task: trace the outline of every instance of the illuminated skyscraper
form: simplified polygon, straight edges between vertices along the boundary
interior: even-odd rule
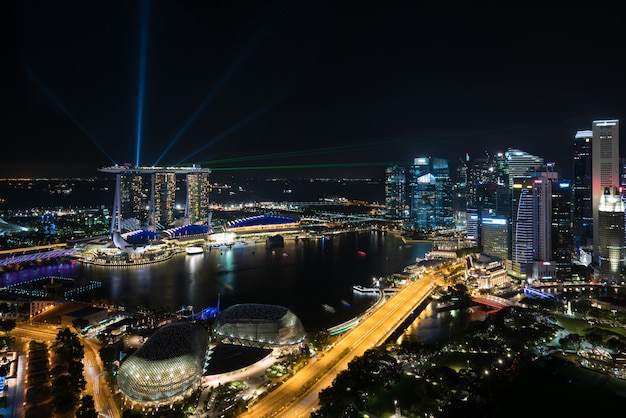
[[[571,183],[566,181],[560,181],[556,184],[553,184],[552,191],[552,250],[553,254],[552,258],[556,263],[556,268],[557,278],[566,280],[571,278],[572,266],[572,260],[575,247],[573,228],[573,220],[572,199],[573,193]]]
[[[533,209],[532,178],[527,175],[514,177],[513,193],[512,238],[512,255],[511,253],[512,268],[511,272],[516,276],[520,278],[530,277],[533,260],[533,236],[534,232],[533,217]]]
[[[385,207],[387,216],[392,219],[397,220],[403,220],[408,218],[408,209],[406,187],[406,167],[395,165],[385,169]]]
[[[624,203],[620,192],[617,187],[606,187],[601,197],[598,209],[599,260],[600,266],[600,279],[607,281],[620,281],[621,268],[624,255]]]
[[[146,208],[148,204],[148,196],[144,189],[144,176],[139,172],[128,171],[120,174],[120,193],[122,218],[126,220],[135,219],[138,225],[146,223]]]
[[[413,164],[410,169],[409,178],[410,219],[416,229],[422,229],[429,230],[450,228],[454,226],[452,210],[452,183],[449,173],[448,161],[444,159],[427,157],[423,158],[415,158]]]
[[[573,205],[574,233],[577,243],[577,247],[587,248],[587,246],[591,247],[592,243],[593,230],[592,189],[592,142],[593,132],[589,130],[583,130],[576,133],[574,141],[573,180],[572,188],[573,192]]]
[[[187,198],[186,210],[187,212],[185,217],[188,221],[189,224],[200,223],[207,223],[209,215],[209,200],[210,188],[209,173],[205,171],[206,172],[191,172],[186,175],[186,182],[187,188],[186,192]]]
[[[509,251],[508,244],[509,233],[508,228],[508,218],[488,217],[483,217],[481,227],[481,242],[483,249],[483,253],[500,258],[503,261],[507,260]]]
[[[598,261],[600,256],[600,246],[606,246],[600,241],[599,209],[600,203],[607,191],[619,186],[620,182],[619,157],[619,121],[614,119],[612,120],[599,120],[593,121],[592,134],[592,199],[593,221],[593,257],[594,261]]]
[[[542,166],[539,170],[533,170],[525,176],[514,176],[513,196],[512,247],[512,259],[514,272],[521,277],[531,277],[537,279],[543,279],[552,278],[556,273],[556,264],[552,262],[552,191],[558,180],[558,175],[553,170],[553,165]]]
[[[170,226],[174,220],[175,214],[176,173],[161,172],[153,173],[153,184],[154,198],[153,202],[154,214],[154,224],[158,229]]]
[[[508,149],[505,156],[507,162],[506,165],[508,169],[509,187],[512,187],[514,182],[514,177],[523,176],[527,174],[532,169],[536,169],[542,166],[544,162],[543,158],[526,153],[526,152],[515,149]]]

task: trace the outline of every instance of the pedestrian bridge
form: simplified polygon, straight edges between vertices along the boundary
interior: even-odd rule
[[[46,260],[72,256],[76,253],[76,249],[72,248],[60,248],[59,246],[51,245],[49,246],[43,246],[33,247],[11,250],[4,250],[0,256],[0,266],[6,266],[34,262],[38,260]],[[65,247],[64,243],[61,247]]]
[[[505,307],[514,306],[517,304],[507,299],[492,295],[482,295],[480,296],[474,296],[470,298],[473,302],[492,307],[497,309],[501,309]]]

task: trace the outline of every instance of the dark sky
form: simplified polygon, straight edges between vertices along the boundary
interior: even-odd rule
[[[510,3],[501,9],[480,8],[473,2],[459,9],[453,3],[424,7],[417,1],[249,1],[245,0],[175,1],[17,1],[3,2],[0,137],[2,141],[0,177],[23,176],[98,175],[98,167],[126,163],[169,165],[200,163],[214,169],[220,168],[312,165],[308,168],[244,171],[239,173],[322,173],[381,176],[385,163],[411,161],[413,157],[430,156],[457,160],[467,152],[474,156],[517,148],[556,162],[568,176],[571,170],[572,141],[576,130],[590,129],[593,119],[623,118],[626,107],[626,34],[620,14],[598,4],[568,10],[530,9]],[[331,170],[317,167],[324,164],[341,165]]]

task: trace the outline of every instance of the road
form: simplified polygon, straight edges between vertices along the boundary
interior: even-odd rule
[[[86,382],[86,393],[92,395],[94,399],[96,409],[101,417],[108,418],[120,418],[120,413],[114,403],[113,397],[106,383],[104,376],[104,370],[101,362],[99,358],[100,343],[96,340],[81,338],[81,342],[84,347],[84,374]],[[17,327],[10,333],[14,336],[21,337],[23,341],[30,340],[43,341],[51,345],[55,342],[58,330],[55,326],[43,325],[36,325],[18,322]],[[24,384],[24,373],[19,373],[15,383],[16,389],[21,396],[15,398],[24,400],[25,389]],[[23,406],[21,412],[13,415],[15,417],[24,417]],[[20,353],[20,361],[25,361],[24,353]],[[23,349],[27,350],[28,345],[23,343]]]
[[[346,369],[349,362],[356,357],[362,356],[367,350],[384,343],[394,331],[431,293],[436,283],[443,281],[442,272],[434,272],[413,282],[397,292],[356,326],[341,337],[330,350],[320,357],[313,359],[296,374],[255,404],[251,405],[248,411],[241,417],[307,417],[318,407],[318,395],[321,390],[330,386],[339,372]]]

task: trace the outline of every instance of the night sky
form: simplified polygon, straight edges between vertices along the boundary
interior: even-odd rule
[[[470,3],[461,9],[446,1],[440,8],[419,5],[423,2],[311,1],[111,1],[11,1],[2,3],[1,66],[0,177],[27,176],[95,176],[99,167],[125,163],[162,166],[198,163],[218,171],[246,174],[382,176],[384,164],[410,162],[414,156],[433,156],[457,161],[467,152],[475,156],[518,148],[556,162],[565,177],[571,174],[572,140],[577,130],[591,129],[592,120],[626,117],[626,34],[620,14],[598,4],[569,10],[529,9],[511,3],[499,10]],[[250,171],[234,168],[269,167]]]

